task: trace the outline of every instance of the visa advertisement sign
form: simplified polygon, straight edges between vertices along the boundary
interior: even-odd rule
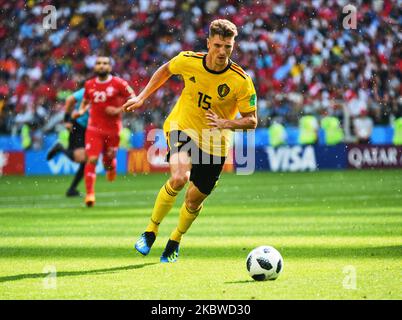
[[[345,151],[346,146],[342,144],[341,145],[328,147],[324,146],[314,146],[310,145],[306,146],[297,145],[293,146],[270,147],[256,148],[255,152],[256,170],[268,170],[276,172],[315,171],[321,169],[345,169],[347,164]]]
[[[278,171],[313,171],[317,169],[317,163],[314,148],[311,146],[304,147],[298,146],[288,146],[279,148],[267,147],[266,150],[267,153],[271,171],[277,172]]]

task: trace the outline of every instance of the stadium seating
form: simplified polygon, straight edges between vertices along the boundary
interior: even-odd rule
[[[226,5],[220,6],[214,1],[195,1],[190,5],[181,7],[181,2],[166,1],[157,6],[150,1],[122,1],[118,3],[111,1],[76,1],[67,7],[62,4],[55,6],[60,12],[56,30],[42,30],[41,2],[29,1],[25,7],[23,1],[4,2],[0,15],[0,106],[0,134],[12,134],[16,136],[25,122],[47,135],[56,132],[61,128],[64,98],[74,90],[77,81],[91,76],[95,55],[102,50],[109,53],[114,59],[114,72],[127,79],[138,92],[143,88],[156,68],[182,50],[205,51],[205,38],[209,20],[218,17],[226,17],[239,26],[238,47],[233,57],[252,77],[257,89],[259,105],[259,127],[266,128],[273,118],[280,116],[287,127],[297,126],[298,118],[307,111],[312,112],[318,117],[328,114],[339,116],[343,122],[343,110],[348,110],[353,115],[362,108],[368,110],[376,125],[390,126],[393,118],[402,116],[401,88],[402,60],[397,44],[397,29],[401,19],[397,2],[360,2],[357,30],[345,30],[339,21],[342,14],[342,5],[335,1],[327,6],[320,6],[320,1],[292,2],[267,1],[226,1]],[[160,127],[183,86],[174,78],[160,93],[149,98],[150,111],[140,110],[134,115],[128,115],[126,123],[133,132],[140,132],[149,123]],[[389,138],[389,131],[376,130],[373,142],[385,143]],[[295,144],[296,130],[289,128],[289,144]],[[16,19],[13,25],[4,22],[11,16]],[[200,16],[209,18],[199,20]],[[15,148],[14,144],[6,148]]]

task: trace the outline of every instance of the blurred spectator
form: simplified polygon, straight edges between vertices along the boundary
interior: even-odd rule
[[[0,109],[0,131],[16,134],[27,121],[33,121],[42,128],[42,133],[57,130],[57,122],[63,120],[59,115],[59,105],[72,90],[78,79],[91,77],[94,60],[99,51],[108,51],[114,59],[114,72],[129,81],[137,93],[143,88],[157,67],[182,50],[206,50],[204,38],[211,20],[220,16],[231,20],[241,29],[237,38],[238,49],[233,57],[253,78],[259,98],[259,125],[265,127],[274,117],[281,116],[284,125],[297,125],[300,117],[308,112],[319,119],[324,110],[344,122],[343,109],[353,117],[357,117],[364,108],[376,124],[390,124],[398,112],[397,103],[402,91],[402,49],[400,45],[402,17],[399,1],[372,1],[358,0],[353,3],[358,8],[357,30],[344,30],[341,21],[344,0],[287,1],[267,0],[256,1],[246,0],[205,1],[197,0],[169,1],[151,0],[131,1],[94,0],[84,1],[0,1]],[[173,78],[167,87],[150,98],[148,103],[156,118],[143,116],[144,110],[138,110],[137,117],[130,121],[132,129],[139,130],[150,124],[160,126],[179,93],[182,83]],[[49,4],[55,5],[58,15],[56,30],[44,30],[42,26],[42,7]]]
[[[324,132],[325,140],[325,144],[329,146],[338,144],[344,141],[344,134],[340,124],[340,122],[338,118],[333,116],[325,115],[321,120],[321,127],[323,128]]]
[[[121,129],[120,136],[120,141],[119,148],[128,149],[132,148],[131,147],[131,131],[129,128],[125,127]]]
[[[282,124],[281,122],[282,122],[280,118],[275,118],[273,122],[269,127],[268,129],[269,135],[269,144],[273,147],[277,147],[286,144],[287,136],[287,134],[285,128]]]
[[[302,116],[299,121],[299,138],[298,140],[300,144],[305,145],[309,145],[316,144],[318,141],[318,133],[319,125],[317,119],[314,115],[310,114],[309,114]]]
[[[363,109],[362,111],[361,109],[360,115],[353,120],[353,124],[354,132],[357,142],[361,144],[365,144],[369,143],[372,132],[374,125],[373,119],[369,117],[368,114],[367,110]]]
[[[402,117],[396,119],[393,125],[394,129],[393,140],[393,144],[396,145],[402,145]]]
[[[29,125],[27,124],[23,124],[21,128],[21,132],[20,135],[22,147],[25,150],[27,150],[31,148],[32,144],[31,133],[31,129]]]

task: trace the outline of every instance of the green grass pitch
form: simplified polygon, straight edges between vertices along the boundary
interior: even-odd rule
[[[328,171],[309,173],[256,173],[250,176],[222,175],[219,185],[207,201],[202,212],[182,241],[179,260],[176,264],[159,264],[159,258],[169,235],[176,224],[184,193],[180,194],[175,206],[160,227],[160,233],[149,256],[143,257],[134,251],[133,244],[148,222],[155,196],[168,176],[162,174],[131,176],[121,176],[113,183],[108,183],[103,176],[97,176],[97,205],[90,209],[84,207],[82,199],[66,199],[63,194],[72,177],[0,177],[0,299],[266,299],[402,299],[402,170],[369,171]],[[247,274],[245,259],[249,251],[258,245],[272,245],[280,251],[284,259],[284,271],[276,281],[255,282]]]

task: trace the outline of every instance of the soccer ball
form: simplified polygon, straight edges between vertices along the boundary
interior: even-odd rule
[[[275,280],[279,276],[283,269],[283,259],[280,253],[276,249],[271,246],[259,246],[250,252],[247,257],[246,263],[249,274],[254,280],[258,281],[271,280]]]

